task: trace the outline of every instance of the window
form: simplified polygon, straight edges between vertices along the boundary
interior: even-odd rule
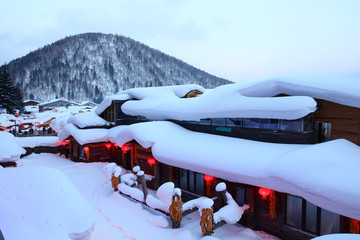
[[[226,121],[226,126],[242,126],[242,119],[240,118],[227,118]]]
[[[225,126],[225,118],[213,118],[212,121],[212,125],[217,126]]]
[[[260,128],[265,129],[278,130],[279,128],[279,121],[276,119],[260,119]]]
[[[206,125],[211,125],[211,119],[209,118],[205,119],[201,119],[199,123],[199,124]]]
[[[299,197],[291,195],[287,195],[286,208],[286,223],[290,226],[320,235],[322,235],[334,233],[338,233],[340,229],[340,215],[330,212],[315,205]]]
[[[243,127],[252,128],[259,128],[260,126],[260,120],[255,118],[250,118],[252,119],[243,119]]]
[[[302,119],[297,119],[299,120],[281,120],[280,125],[280,130],[284,131],[297,132],[302,132],[303,130],[303,123]]]
[[[179,176],[180,174],[180,187],[181,189],[195,193],[199,195],[203,195],[204,182],[203,178],[203,174],[194,172],[189,170],[180,169]]]

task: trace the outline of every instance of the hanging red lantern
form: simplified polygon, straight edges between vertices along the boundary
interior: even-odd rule
[[[112,144],[115,145],[113,146],[117,148],[118,147],[117,143]]]
[[[206,182],[209,182],[214,180],[214,177],[210,175],[204,175],[204,177],[203,177]]]
[[[65,146],[69,143],[67,142],[64,140],[64,142],[63,140],[61,144],[64,146]]]
[[[83,150],[85,153],[89,152],[89,147],[84,147]]]
[[[260,195],[261,195],[263,199],[267,199],[267,198],[270,194],[272,191],[271,189],[261,187],[258,191]]]
[[[156,163],[156,159],[154,158],[149,158],[147,161],[150,166],[154,165]]]
[[[121,150],[124,152],[126,152],[130,150],[130,146],[127,144],[125,144],[121,146]]]
[[[109,151],[112,145],[111,143],[106,143],[105,146]]]

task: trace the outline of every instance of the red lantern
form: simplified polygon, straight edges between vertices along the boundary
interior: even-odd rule
[[[111,143],[106,143],[105,146],[109,151],[112,145]]]
[[[204,175],[204,180],[207,182],[213,181],[214,179],[214,177],[210,175]]]
[[[118,148],[116,147],[118,147],[117,143],[114,143],[114,147]]]
[[[66,141],[62,141],[62,145],[65,146],[67,145],[67,142]]]
[[[89,152],[89,147],[84,147],[83,150],[85,153]]]
[[[147,161],[150,166],[154,165],[156,163],[156,159],[154,158],[149,158]]]
[[[125,144],[121,146],[122,151],[125,152],[129,151],[130,150],[130,146],[127,144]]]
[[[263,199],[267,199],[267,198],[270,194],[272,191],[273,190],[269,189],[261,187],[258,191],[260,195],[261,195]]]

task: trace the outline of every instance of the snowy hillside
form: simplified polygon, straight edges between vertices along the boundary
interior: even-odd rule
[[[218,78],[167,55],[129,38],[117,35],[96,33],[86,33],[65,38],[13,61],[8,64],[9,70],[14,82],[19,84],[26,99],[35,99],[41,101],[63,97],[73,101],[86,100],[91,100],[99,103],[105,96],[109,96],[121,90],[136,87],[175,85],[190,83],[200,84],[206,88],[211,88],[231,82],[224,79]]]

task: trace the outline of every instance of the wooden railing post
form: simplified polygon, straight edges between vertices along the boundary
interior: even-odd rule
[[[148,191],[146,183],[145,176],[143,171],[139,171],[138,173],[137,171],[137,175],[140,179],[140,181],[141,183],[144,196],[144,202],[146,202],[146,198],[148,194]]]

